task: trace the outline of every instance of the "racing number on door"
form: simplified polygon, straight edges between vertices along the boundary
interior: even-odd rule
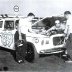
[[[5,32],[3,33],[2,33],[1,37],[1,41],[4,46],[6,46],[10,47],[13,41],[13,37],[12,33],[8,32],[9,33]]]

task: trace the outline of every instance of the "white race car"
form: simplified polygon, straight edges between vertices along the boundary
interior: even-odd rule
[[[33,26],[32,28],[34,32],[32,33],[27,34],[25,39],[25,34],[22,34],[22,41],[19,40],[18,28],[19,20],[20,19],[16,18],[12,17],[14,18],[1,18],[0,21],[0,47],[4,49],[8,49],[12,51],[11,52],[14,56],[16,60],[16,61],[20,63],[22,59],[23,61],[24,59],[24,57],[27,61],[31,62],[36,61],[34,60],[38,58],[40,54],[55,54],[57,53],[63,55],[66,53],[65,42],[65,38],[63,33],[57,33],[55,34],[51,33],[51,35],[47,36],[49,35],[42,35],[41,31],[40,31],[42,27],[44,27],[46,24],[48,29],[52,27],[52,25],[50,21],[45,19],[45,18],[40,20],[36,20],[34,24],[33,22]],[[27,44],[27,48],[26,46]]]

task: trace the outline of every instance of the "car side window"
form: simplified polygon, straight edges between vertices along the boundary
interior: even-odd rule
[[[13,30],[14,28],[14,21],[5,21],[5,23],[4,28],[9,30]]]

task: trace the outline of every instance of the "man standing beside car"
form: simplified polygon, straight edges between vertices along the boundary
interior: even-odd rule
[[[25,18],[20,18],[18,26],[19,40],[17,43],[16,48],[17,46],[17,58],[18,62],[17,60],[18,63],[23,63],[26,55],[26,49],[27,45],[26,40],[26,36],[30,31],[31,33],[31,25],[32,27],[31,23],[32,25],[31,21],[34,17],[34,14],[33,13],[29,13],[27,17]]]
[[[69,11],[65,11],[64,13],[64,17],[68,20],[66,20],[66,25],[64,33],[65,33],[65,39],[67,40],[66,43],[67,50],[68,54],[68,60],[65,62],[72,62],[72,58],[71,60],[72,56],[72,49],[71,45],[72,37],[72,19],[71,12]]]

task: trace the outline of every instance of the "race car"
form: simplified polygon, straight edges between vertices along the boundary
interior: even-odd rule
[[[65,46],[66,44],[65,40],[65,36],[63,32],[59,32],[61,33],[57,32],[57,34],[55,29],[55,31],[53,31],[50,35],[44,34],[41,33],[41,29],[44,27],[47,27],[47,30],[51,28],[54,24],[52,24],[50,20],[48,18],[44,18],[39,21],[35,22],[34,26],[32,26],[32,30],[35,31],[29,35],[26,35],[27,44],[26,55],[26,60],[30,62],[36,61],[36,60],[39,56],[40,55],[45,54],[43,55],[54,54],[61,54],[62,57],[64,54],[68,54],[67,53]],[[54,34],[53,32],[54,32],[56,33]]]
[[[18,29],[19,19],[21,18],[8,17],[4,18],[0,18],[0,48],[7,49],[9,49],[15,60],[19,63],[20,63],[25,59],[30,62],[32,62],[36,60],[39,56],[39,55],[44,54],[55,54],[57,53],[63,55],[68,52],[66,52],[65,43],[66,45],[65,40],[64,33],[58,33],[52,34],[52,32],[49,36],[41,33],[41,29],[46,26],[46,29],[50,29],[53,25],[47,18],[43,18],[35,21],[35,23],[33,22],[32,30],[34,31],[33,33],[29,32],[29,34],[25,34],[25,33],[20,36],[22,36],[22,40],[23,41],[19,40],[19,37]]]

